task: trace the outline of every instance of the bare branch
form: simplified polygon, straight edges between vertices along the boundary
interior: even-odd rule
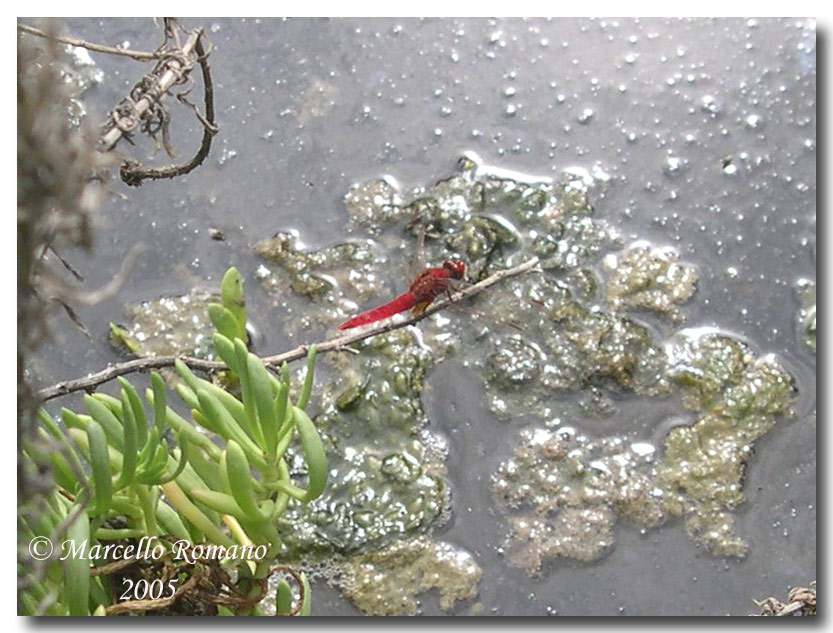
[[[180,101],[191,107],[203,126],[203,134],[201,144],[195,155],[187,163],[171,165],[157,168],[145,167],[135,161],[125,161],[120,168],[120,175],[125,183],[131,186],[138,186],[144,179],[156,179],[173,178],[188,173],[203,163],[209,153],[213,136],[219,131],[214,118],[213,85],[207,60],[210,49],[206,51],[203,46],[202,38],[198,38],[195,45],[197,60],[201,67],[204,89],[205,115],[200,114],[196,107],[183,97],[179,97]]]
[[[141,95],[135,100],[129,97],[112,112],[110,124],[101,139],[102,150],[106,152],[112,149],[122,137],[130,134],[136,130],[144,119],[155,111],[160,99],[174,85],[181,82],[194,65],[190,58],[202,34],[202,29],[197,29],[192,32],[180,50],[174,51],[164,51],[159,63],[154,70],[133,89]],[[146,84],[152,88],[147,88]]]
[[[162,58],[163,53],[159,52],[151,52],[133,51],[125,49],[92,43],[73,37],[56,35],[48,33],[40,29],[31,26],[18,23],[17,27],[18,31],[39,37],[50,39],[55,41],[73,46],[84,48],[92,51],[118,55],[129,57],[136,60],[144,61]]]
[[[84,378],[61,382],[41,390],[37,395],[42,402],[79,391],[90,391],[99,385],[126,374],[170,367],[178,360],[195,370],[214,372],[227,369],[225,363],[184,356],[168,355],[170,356],[145,357],[110,366],[106,369]],[[448,298],[434,305],[422,313],[398,322],[390,322],[351,334],[336,337],[317,344],[317,352],[346,351],[346,346],[370,337],[412,325],[453,304],[474,296],[505,279],[535,270],[539,261],[536,256],[529,260],[512,268],[502,270],[479,282],[454,293]],[[303,345],[286,352],[263,358],[263,363],[277,370],[283,362],[290,362],[304,358],[308,352],[310,345]]]

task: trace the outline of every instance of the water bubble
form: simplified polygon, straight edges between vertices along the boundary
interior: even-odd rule
[[[679,173],[683,172],[687,166],[687,162],[679,157],[673,156],[669,156],[666,161],[663,167],[663,171],[667,176],[672,177],[679,175]]]
[[[229,149],[228,147],[224,146],[217,160],[218,165],[223,166],[227,162],[233,158],[237,156],[238,152],[233,149]]]
[[[763,121],[760,116],[755,114],[750,114],[746,119],[746,127],[750,129],[757,129],[762,125]]]
[[[712,95],[706,95],[701,98],[701,110],[709,114],[712,118],[716,118],[721,112],[721,107],[717,98]]]
[[[594,111],[590,108],[586,108],[579,114],[578,120],[580,124],[585,124],[589,123],[592,119],[594,115]]]

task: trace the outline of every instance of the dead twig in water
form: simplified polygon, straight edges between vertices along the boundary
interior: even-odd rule
[[[61,382],[43,389],[36,394],[39,399],[45,401],[79,391],[89,391],[100,385],[120,376],[136,372],[144,372],[173,366],[178,359],[192,369],[208,372],[215,372],[227,369],[225,363],[184,356],[168,355],[170,356],[146,357],[110,366],[106,369],[83,378]],[[318,352],[344,351],[348,345],[376,335],[381,334],[414,324],[453,304],[474,296],[505,279],[535,270],[539,262],[537,256],[529,260],[512,268],[502,270],[479,282],[454,293],[449,297],[432,306],[420,314],[411,316],[399,322],[391,322],[358,332],[329,339],[316,345]],[[277,369],[285,362],[292,362],[306,357],[310,345],[303,345],[289,351],[260,359],[268,366]]]

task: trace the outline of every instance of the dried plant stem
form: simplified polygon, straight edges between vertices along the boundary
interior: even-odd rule
[[[144,61],[162,58],[163,54],[159,52],[151,52],[135,51],[88,42],[77,38],[67,36],[52,34],[37,28],[31,26],[18,23],[17,27],[18,31],[31,35],[48,39],[73,46],[84,48],[92,51],[129,57],[136,60]]]
[[[136,186],[146,179],[156,179],[173,178],[188,173],[203,163],[209,153],[213,136],[219,131],[215,121],[213,94],[213,84],[208,63],[208,52],[203,48],[202,38],[198,37],[195,44],[195,51],[201,68],[204,88],[205,116],[201,115],[195,106],[183,98],[181,100],[192,108],[203,126],[203,134],[200,146],[195,154],[188,162],[160,167],[146,167],[135,161],[129,160],[123,163],[120,170],[120,174],[125,183],[131,186]]]
[[[83,378],[61,382],[41,390],[37,395],[41,402],[82,390],[88,391],[119,376],[173,366],[176,360],[180,360],[192,369],[210,372],[215,372],[227,369],[225,363],[184,356],[169,355],[163,356],[141,358],[110,366],[106,369]],[[392,321],[350,334],[336,337],[317,344],[317,352],[344,351],[347,345],[374,336],[414,324],[443,309],[454,303],[470,298],[505,279],[531,271],[537,267],[539,261],[537,256],[519,265],[500,271],[481,281],[454,293],[449,297],[432,306],[422,313],[397,322]],[[282,363],[301,359],[307,356],[309,345],[303,345],[286,352],[263,358],[264,364],[278,369]]]
[[[166,52],[165,56],[169,58],[165,69],[158,78],[155,78],[155,86],[153,92],[146,93],[136,101],[131,101],[131,115],[127,121],[120,119],[101,137],[101,149],[106,152],[112,149],[125,134],[129,134],[137,128],[143,116],[155,106],[156,101],[172,87],[182,81],[183,77],[190,69],[188,60],[195,48],[202,34],[201,28],[190,33],[188,38],[176,56],[172,56],[170,52]]]

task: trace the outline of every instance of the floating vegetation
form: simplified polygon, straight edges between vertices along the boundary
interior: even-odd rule
[[[213,358],[213,349],[211,341],[214,329],[207,312],[209,304],[218,300],[219,295],[193,290],[188,294],[145,301],[126,307],[125,314],[132,324],[126,326],[110,324],[110,343],[119,353],[143,356],[186,355],[209,359]]]
[[[743,344],[726,336],[712,333],[701,333],[684,337],[682,343],[669,347],[671,379],[681,386],[683,407],[703,412],[692,425],[673,428],[664,440],[664,454],[655,478],[665,493],[665,504],[670,514],[683,516],[688,534],[715,555],[744,556],[749,545],[735,533],[733,511],[743,500],[743,473],[753,450],[753,443],[773,427],[778,415],[788,413],[794,394],[793,379],[772,356],[757,357]]]
[[[520,324],[522,333],[492,334],[485,358],[485,378],[492,414],[506,420],[522,411],[527,411],[546,419],[555,415],[554,402],[566,393],[588,389],[592,385],[608,382],[620,389],[628,389],[640,394],[652,394],[666,392],[668,387],[664,379],[665,356],[648,328],[629,318],[599,311],[585,306],[575,299],[568,282],[530,275],[518,280],[511,280],[491,294],[491,302],[502,322]]]
[[[353,556],[336,565],[339,577],[338,584],[346,597],[367,615],[416,615],[418,611],[417,595],[433,589],[438,589],[440,608],[445,611],[451,610],[457,602],[475,599],[482,572],[472,555],[447,543],[422,537],[418,537],[407,541],[398,541],[384,548]]]
[[[285,543],[289,560],[320,566],[334,560],[346,561],[328,576],[365,613],[416,613],[416,594],[437,586],[443,610],[475,595],[480,572],[472,556],[430,538],[451,514],[444,442],[428,431],[421,399],[428,367],[444,354],[456,354],[463,365],[481,374],[491,413],[504,421],[531,415],[550,422],[546,428],[529,428],[492,478],[494,498],[510,526],[503,549],[509,562],[536,576],[555,558],[598,561],[615,547],[617,521],[646,531],[680,516],[689,537],[715,555],[744,556],[749,546],[734,527],[734,511],[744,500],[743,475],[754,445],[789,409],[793,393],[792,379],[772,356],[758,356],[736,339],[710,331],[677,333],[668,343],[640,315],[655,312],[674,328],[684,321],[682,306],[694,296],[698,277],[695,267],[679,260],[675,250],[639,242],[626,246],[609,225],[593,216],[592,200],[604,190],[608,177],[600,171],[571,170],[555,183],[487,169],[470,158],[462,158],[457,173],[429,187],[401,190],[391,178],[352,185],[345,198],[350,230],[372,235],[318,250],[305,250],[298,235],[280,232],[254,246],[263,262],[254,274],[286,318],[281,320],[285,335],[309,340],[312,329],[336,324],[371,300],[403,291],[407,278],[405,270],[418,235],[424,237],[426,264],[457,256],[466,260],[468,279],[475,281],[535,255],[541,259],[540,271],[507,281],[415,327],[389,332],[355,344],[360,355],[327,355],[320,368],[336,377],[323,392],[322,409],[315,419],[329,459],[329,485],[322,496],[305,507],[291,502],[280,520],[293,524]],[[666,423],[673,428],[656,444],[616,434],[605,436],[578,428],[578,421],[614,415],[621,400],[680,394],[682,415]],[[304,466],[289,454],[288,463],[292,473]]]
[[[496,502],[507,510],[511,530],[505,544],[508,561],[533,575],[540,574],[543,561],[561,557],[593,562],[607,554],[615,543],[614,525],[618,517],[644,529],[657,527],[676,515],[683,517],[688,535],[716,556],[744,556],[749,546],[735,531],[733,510],[743,501],[743,473],[753,450],[753,443],[775,425],[777,415],[787,413],[793,396],[792,379],[771,356],[756,357],[740,342],[719,334],[704,332],[685,336],[675,345],[669,346],[669,380],[681,386],[683,407],[701,413],[692,424],[673,427],[663,441],[661,456],[650,443],[633,443],[616,436],[593,440],[569,427],[554,429],[527,429],[521,433],[521,442],[493,476],[493,491]]]
[[[296,236],[290,233],[282,232],[260,241],[253,246],[255,253],[264,258],[271,267],[262,267],[256,275],[266,289],[276,294],[284,294],[288,290],[312,299],[320,299],[333,291],[339,282],[349,281],[351,289],[361,292],[362,287],[359,281],[373,271],[366,267],[373,264],[370,244],[357,242],[339,244],[319,251],[307,251],[298,247]],[[351,271],[350,275],[344,279],[337,279],[333,274],[345,270]],[[364,292],[372,292],[376,286],[372,286]]]
[[[606,286],[606,300],[613,310],[617,311],[624,308],[638,308],[654,311],[668,317],[675,323],[682,322],[682,316],[678,306],[687,301],[693,296],[698,275],[693,266],[679,262],[677,254],[670,248],[658,248],[642,243],[638,243],[619,253],[613,253],[606,256],[602,262],[607,273]]]
[[[653,446],[643,444],[631,444],[618,437],[593,440],[568,426],[557,429],[527,429],[521,432],[521,440],[514,450],[511,458],[502,463],[493,477],[493,491],[497,504],[513,512],[507,517],[512,530],[504,545],[509,564],[523,568],[531,575],[539,575],[545,560],[563,557],[589,562],[601,558],[611,550],[615,542],[614,527],[618,514],[656,526],[666,518],[660,502],[661,493],[650,479],[650,467],[655,457]]]
[[[796,319],[800,337],[807,346],[814,352],[816,351],[816,289],[814,280],[804,279],[800,279],[795,285],[794,291],[800,306]]]
[[[430,362],[429,351],[417,345],[412,331],[397,330],[363,342],[361,356],[337,357],[338,369],[348,384],[333,385],[324,394],[325,409],[316,418],[316,425],[322,434],[330,462],[330,483],[323,496],[308,506],[291,506],[283,518],[293,525],[294,534],[287,544],[294,554],[308,552],[351,553],[371,545],[380,546],[392,538],[407,534],[423,533],[446,519],[449,511],[449,491],[444,479],[445,452],[440,441],[422,429],[424,418],[421,400],[425,371]]]
[[[345,207],[352,222],[373,232],[379,232],[383,226],[389,223],[399,215],[401,207],[401,197],[393,184],[384,179],[352,184],[344,198]]]

